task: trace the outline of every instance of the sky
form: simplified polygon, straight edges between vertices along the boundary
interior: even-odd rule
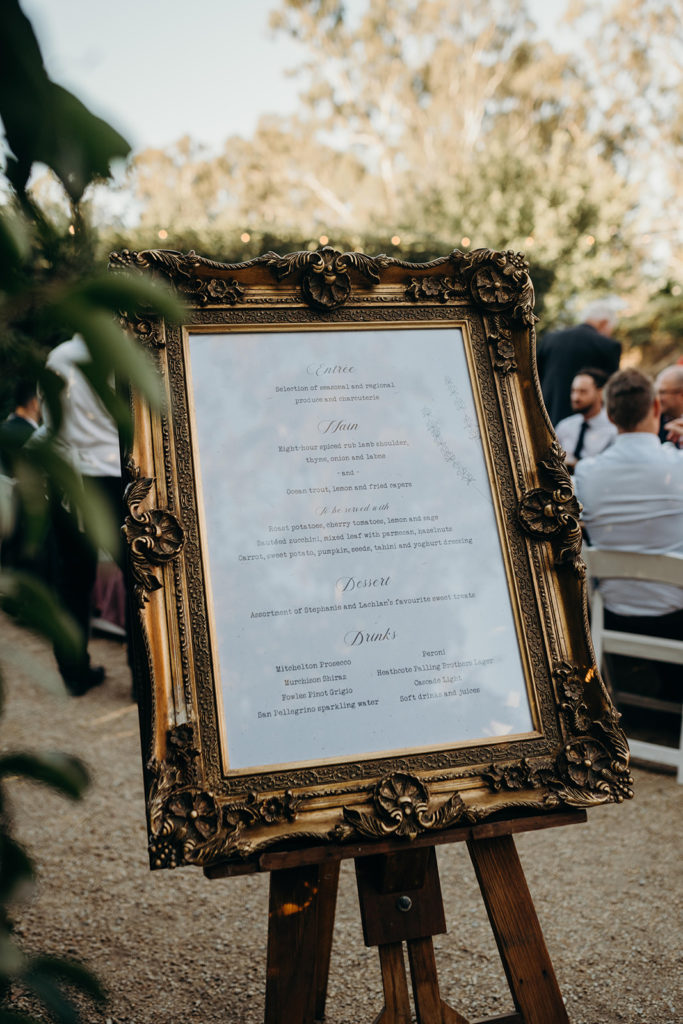
[[[166,145],[187,134],[210,146],[217,146],[232,134],[250,135],[262,113],[286,114],[295,111],[298,86],[284,72],[300,61],[300,47],[281,36],[276,39],[268,29],[268,13],[275,5],[273,0],[118,0],[21,0],[22,8],[32,22],[50,78],[77,94],[92,110],[119,130],[135,149]]]
[[[187,135],[217,151],[229,135],[251,136],[262,114],[292,114],[296,109],[299,84],[285,72],[301,63],[304,51],[294,41],[270,32],[267,19],[277,0],[117,0],[21,0],[22,8],[32,21],[50,78],[74,92],[96,113],[119,130],[137,152],[149,146],[163,147]],[[550,29],[566,7],[566,0],[528,0],[534,19]]]

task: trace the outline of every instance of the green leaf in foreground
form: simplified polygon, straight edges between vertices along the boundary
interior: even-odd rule
[[[19,751],[0,756],[0,777],[17,776],[42,783],[74,799],[80,799],[89,783],[89,774],[83,762],[77,758],[58,751],[33,753]]]
[[[75,985],[83,992],[99,1002],[106,999],[105,989],[94,975],[80,964],[71,960],[67,960],[44,956],[37,956],[32,958],[30,968],[31,972],[39,972],[44,975],[71,985]]]
[[[184,306],[170,289],[161,285],[152,279],[139,274],[117,271],[91,276],[70,289],[71,296],[85,301],[94,306],[99,306],[116,311],[138,312],[151,311],[170,320],[181,321],[183,314]]]
[[[38,632],[52,642],[58,642],[66,654],[77,655],[80,648],[80,633],[77,625],[58,603],[49,589],[35,577],[26,572],[0,572],[0,606],[8,613],[18,618],[23,625]]]
[[[32,882],[34,875],[33,864],[23,847],[13,839],[4,831],[0,829],[0,904],[5,905],[11,900],[16,898],[21,891]],[[16,965],[17,956],[13,954],[11,947],[7,947],[4,954]],[[0,955],[0,975],[3,971],[3,965],[8,962]],[[0,942],[2,937],[0,932]]]
[[[24,191],[34,162],[44,162],[56,173],[73,201],[78,201],[86,187],[94,178],[109,176],[111,159],[127,156],[130,146],[122,136],[104,121],[94,115],[72,94],[50,80],[46,72],[39,47],[30,22],[16,0],[4,0],[0,25],[0,112],[11,153],[7,158],[6,175],[20,194]]]
[[[78,510],[89,538],[95,546],[111,552],[117,549],[119,542],[119,530],[109,505],[103,495],[93,487],[88,485],[87,478],[82,478],[74,468],[61,454],[59,442],[49,438],[45,441],[24,447],[23,452],[26,459],[30,458],[33,465],[42,471],[52,484],[57,494],[64,497],[71,508]]]
[[[54,306],[46,311],[46,318],[63,323],[69,330],[82,335],[94,360],[99,362],[104,373],[112,372],[124,380],[132,380],[148,401],[155,407],[160,406],[162,393],[158,373],[151,359],[115,322],[111,313],[92,304],[84,296],[68,294],[56,302]]]

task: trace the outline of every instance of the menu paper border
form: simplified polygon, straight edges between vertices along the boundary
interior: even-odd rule
[[[316,251],[262,256],[243,264],[222,264],[196,255],[154,250],[111,254],[112,270],[161,278],[185,299],[188,311],[178,324],[148,311],[122,314],[122,322],[155,362],[166,395],[162,409],[153,409],[135,389],[126,394],[133,414],[133,442],[126,454],[125,523],[133,617],[134,675],[139,704],[151,867],[158,868],[256,858],[262,849],[348,842],[402,841],[464,824],[619,801],[631,795],[628,746],[595,662],[590,638],[578,502],[541,398],[535,366],[533,289],[524,256],[482,249],[451,254],[423,265],[327,248]],[[382,580],[383,596],[350,608],[339,607],[328,586],[354,574],[342,565],[349,516],[330,515],[329,551],[318,541],[308,495],[281,493],[289,473],[293,492],[333,486],[333,473],[354,469],[353,484],[373,483],[379,495],[403,468],[414,493],[375,515],[407,520],[404,557],[368,537],[369,581]],[[401,615],[394,656],[354,657],[338,700],[314,736],[286,724],[317,713],[277,715],[278,729],[254,730],[253,710],[313,703],[308,696],[285,701],[274,666],[286,667],[292,694],[308,688],[303,666],[345,660],[325,653],[339,643],[334,623],[368,613],[367,636],[383,637],[379,621],[392,600]],[[306,432],[319,429],[316,407],[343,403],[294,403],[313,392],[275,392],[276,387],[298,387],[296,357],[320,351],[324,360],[344,347],[354,362],[334,354],[332,365],[360,365],[359,352],[367,357],[357,384],[396,384],[377,399],[367,387],[366,415],[357,414],[347,461],[334,462]],[[487,695],[452,727],[455,686],[474,689],[466,662],[493,658],[504,670],[486,677]],[[267,537],[286,536],[285,552],[297,526],[310,526],[301,556],[283,559],[290,573],[270,570],[276,559],[253,558],[234,571],[235,559],[279,550]],[[438,556],[416,557],[414,528],[479,539],[478,547],[435,546]],[[292,657],[285,660],[278,624],[300,615],[321,627],[292,629]],[[362,729],[334,725],[360,709],[340,705],[366,700]],[[414,693],[438,693],[440,698],[374,704],[381,696]],[[192,338],[221,352],[192,367]],[[385,351],[393,342],[408,365],[393,367]],[[454,355],[449,375],[436,372],[444,352]],[[460,663],[463,679],[448,681],[446,667]],[[450,708],[449,716],[411,710],[422,706]],[[468,479],[477,479],[478,497],[468,502]],[[460,521],[451,506],[459,500],[466,512]],[[426,598],[444,599],[437,612]]]
[[[218,718],[225,771],[381,756],[405,750],[497,742],[511,735],[534,734],[527,658],[499,534],[500,512],[491,490],[470,375],[466,324],[365,328],[363,335],[348,325],[343,331],[184,333],[185,359],[190,390],[202,393],[202,407],[192,406],[192,432],[201,521],[202,548],[214,598],[211,630],[217,692],[232,711]],[[209,471],[214,559],[208,536],[202,453],[221,464],[221,472]],[[278,480],[276,491],[261,502],[251,500],[252,478],[266,479],[273,474]],[[462,726],[475,701],[488,708],[488,719],[467,736]],[[485,594],[468,589],[481,561],[493,561]],[[236,393],[220,404],[215,382],[232,381]],[[288,633],[264,656],[268,633]],[[419,480],[394,480],[393,462]],[[246,430],[240,397],[247,392],[251,427]],[[289,522],[286,506],[304,509],[304,520]],[[216,560],[221,561],[220,614],[217,610]],[[222,459],[214,450],[218,445],[243,457]],[[425,639],[435,619],[442,626],[431,644]],[[423,592],[406,586],[406,579],[419,575]],[[236,662],[240,662],[242,687],[232,685]],[[507,630],[504,661],[495,642]],[[302,576],[299,589],[286,586],[294,572]],[[439,509],[426,507],[428,489]],[[292,646],[290,633],[300,634],[299,648]],[[456,624],[467,643],[453,639]],[[433,408],[437,391],[446,408]],[[339,729],[346,732],[346,750],[340,742]],[[348,575],[359,562],[366,568]],[[254,438],[266,434],[258,449]],[[228,756],[238,746],[240,758]],[[197,385],[197,362],[203,369]]]

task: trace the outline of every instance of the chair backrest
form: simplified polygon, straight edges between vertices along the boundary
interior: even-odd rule
[[[673,554],[658,554],[602,549],[585,546],[581,552],[592,581],[610,579],[631,579],[666,584],[683,587],[683,555]],[[604,605],[599,586],[593,585],[591,589],[591,629],[596,662],[600,666],[604,652],[621,653],[633,657],[649,658],[660,661],[683,663],[683,642],[637,634],[628,634],[612,630],[606,630],[604,626]]]
[[[683,586],[683,556],[675,554],[654,554],[584,547],[582,555],[593,581],[605,579],[629,579]],[[591,597],[591,628],[597,666],[602,667],[603,652],[607,652],[683,665],[683,641],[604,629],[604,602],[598,586],[593,585]],[[683,718],[678,749],[663,744],[628,738],[632,755],[645,761],[667,765],[677,769],[677,781],[683,785]],[[664,702],[651,698],[640,698],[637,702],[631,694],[629,702],[641,707],[651,707],[669,704],[676,709],[676,703]],[[626,700],[626,694],[615,692],[613,697]]]
[[[683,588],[683,555],[673,554],[656,554],[618,550],[609,550],[585,546],[582,552],[582,556],[587,565],[590,576],[600,579],[630,579],[675,585]]]

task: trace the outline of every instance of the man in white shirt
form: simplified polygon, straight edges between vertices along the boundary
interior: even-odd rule
[[[86,498],[94,490],[108,505],[117,524],[122,520],[121,468],[117,427],[80,368],[91,361],[89,349],[79,334],[50,351],[45,366],[63,380],[64,386],[61,393],[62,419],[54,438],[58,451],[81,476]],[[80,696],[104,680],[104,668],[91,666],[87,646],[90,627],[92,595],[96,576],[98,553],[87,534],[82,531],[76,512],[67,507],[58,493],[52,503],[52,522],[55,541],[55,587],[63,606],[72,615],[81,630],[81,642],[76,652],[55,644],[55,655],[67,689],[73,696]],[[120,563],[121,551],[117,548],[109,553]],[[45,430],[51,431],[52,427],[47,416]]]
[[[570,401],[574,414],[560,421],[555,429],[559,441],[566,453],[566,463],[572,473],[580,458],[597,455],[610,445],[617,435],[617,428],[609,419],[603,405],[603,389],[608,379],[608,374],[598,368],[582,368],[571,382]]]
[[[62,419],[55,440],[62,454],[84,478],[121,478],[119,443],[117,427],[81,370],[81,365],[92,362],[90,352],[82,337],[76,334],[69,340],[59,345],[49,353],[45,366],[61,378],[65,385],[61,393]]]
[[[583,521],[591,544],[600,548],[657,553],[683,553],[683,453],[670,444],[661,444],[659,438],[660,404],[651,381],[636,369],[617,371],[608,381],[605,392],[607,414],[617,427],[618,433],[614,443],[599,455],[581,460],[575,470],[576,495],[583,506]],[[683,579],[680,587],[633,580],[606,580],[601,585],[605,606],[605,624],[607,628],[630,632],[637,632],[683,640]]]

